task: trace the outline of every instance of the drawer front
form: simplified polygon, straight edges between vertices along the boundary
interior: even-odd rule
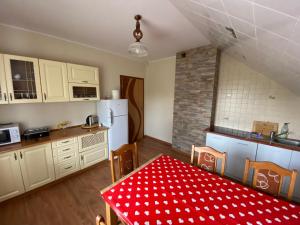
[[[87,151],[88,150],[95,149],[96,147],[101,148],[101,146],[102,146],[106,145],[107,141],[107,132],[105,131],[99,131],[99,132],[92,134],[80,136],[78,140],[79,152]]]
[[[69,154],[73,152],[78,152],[78,145],[76,144],[72,144],[74,145],[68,145],[60,147],[54,148],[53,149],[53,155],[56,156],[62,155]]]
[[[56,164],[62,163],[66,161],[75,161],[78,157],[78,156],[77,152],[69,152],[69,153],[62,155],[58,155],[60,156],[55,157],[54,162]]]
[[[64,162],[66,163],[59,164],[55,166],[56,179],[60,178],[73,173],[79,170],[79,162],[77,157],[77,160],[70,161]]]
[[[70,138],[57,141],[53,142],[52,143],[52,148],[55,148],[64,146],[73,144],[77,143],[77,137],[72,137],[74,138]]]
[[[82,169],[88,167],[97,163],[105,159],[107,159],[107,147],[103,147],[105,148],[98,148],[92,149],[88,151],[81,153],[80,154],[80,168]]]

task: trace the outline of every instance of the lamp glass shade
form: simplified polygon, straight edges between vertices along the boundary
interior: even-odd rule
[[[136,42],[132,44],[128,47],[128,52],[132,55],[138,57],[144,57],[148,55],[148,51],[146,47],[143,43],[139,42]]]

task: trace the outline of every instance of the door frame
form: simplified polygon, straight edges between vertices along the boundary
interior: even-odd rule
[[[122,87],[121,83],[121,79],[124,78],[129,78],[138,79],[143,81],[143,92],[144,90],[143,95],[143,116],[142,120],[143,118],[142,124],[143,122],[143,138],[145,135],[145,82],[144,78],[132,76],[126,75],[120,75],[120,90],[121,92],[121,87]],[[120,94],[120,98],[122,98],[121,93]],[[129,134],[128,135],[129,137]]]

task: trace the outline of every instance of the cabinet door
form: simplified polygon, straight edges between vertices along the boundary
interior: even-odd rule
[[[20,163],[26,191],[34,189],[50,182],[55,179],[54,171],[54,167],[52,153],[51,144],[44,144],[46,145],[41,145],[34,147],[24,149],[20,150]]]
[[[292,170],[294,169],[298,171],[298,175],[296,179],[296,182],[294,191],[293,196],[293,200],[300,202],[300,152],[296,151],[292,151],[291,159],[289,167],[290,170]]]
[[[86,66],[74,64],[67,64],[68,70],[68,78],[69,82],[78,83],[84,83],[95,84],[99,84],[99,69],[95,67]]]
[[[69,83],[70,101],[89,101],[100,100],[100,98],[99,85],[85,84],[83,84]]]
[[[6,104],[8,103],[8,99],[7,90],[5,74],[4,67],[3,55],[1,53],[0,55],[0,104]]]
[[[284,168],[289,168],[291,158],[292,154],[292,151],[290,150],[285,149],[267,145],[259,144],[258,143],[258,147],[256,161],[267,161],[272,162]],[[287,194],[288,185],[289,179],[284,179],[282,189],[281,191],[283,195]]]
[[[88,167],[97,163],[105,159],[107,159],[107,148],[106,146],[102,148],[100,148],[98,147],[82,153],[80,153],[80,168],[82,169]]]
[[[245,161],[248,157],[251,161],[254,161],[256,157],[257,147],[257,143],[251,142],[246,141],[237,139],[229,138],[230,140],[230,145],[227,151],[227,165],[225,171],[225,175],[231,177],[240,181],[242,181],[244,173],[245,165]],[[252,178],[252,172],[250,172],[248,180],[249,184]]]
[[[227,152],[229,148],[230,144],[229,138],[228,138],[224,136],[211,133],[207,133],[206,140],[206,146],[212,147],[213,148],[221,152]],[[221,171],[221,162],[219,159],[217,162],[217,170],[216,170],[219,174]]]
[[[47,60],[41,60],[40,58],[39,62],[40,70],[41,82],[42,86],[43,100],[45,102],[64,102],[69,101],[69,93],[68,84],[67,71],[67,67],[66,63],[59,62]]]
[[[41,90],[38,60],[39,59],[26,57],[9,55],[4,55],[4,61],[6,78],[9,101],[11,103],[29,103],[42,102]]]
[[[18,158],[16,152],[7,152],[9,153],[4,153],[0,154],[0,202],[18,195],[24,192],[24,187],[21,172]]]

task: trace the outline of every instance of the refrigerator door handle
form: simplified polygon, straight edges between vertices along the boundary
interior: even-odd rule
[[[111,122],[110,120],[111,126],[112,128],[113,125],[113,121],[114,123],[113,118],[114,114],[113,116],[113,111],[110,107],[110,116]]]

